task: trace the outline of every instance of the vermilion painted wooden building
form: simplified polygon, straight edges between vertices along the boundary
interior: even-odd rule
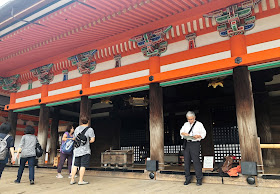
[[[17,112],[39,116],[38,136],[43,148],[46,148],[49,115],[54,118],[60,117],[69,121],[78,121],[79,115],[86,114],[92,116],[92,125],[96,128],[97,140],[93,148],[93,157],[100,158],[100,153],[111,147],[118,149],[138,146],[138,157],[145,152],[153,159],[158,160],[162,169],[164,164],[164,153],[177,153],[180,146],[179,130],[184,121],[184,114],[189,110],[195,110],[199,119],[205,124],[208,135],[202,146],[202,155],[215,155],[219,159],[220,153],[235,154],[245,161],[259,161],[259,156],[257,139],[259,135],[262,143],[279,143],[279,130],[277,121],[271,121],[279,116],[267,108],[276,108],[279,101],[280,31],[280,0],[117,0],[46,0],[21,6],[22,10],[16,11],[16,4],[8,4],[2,8],[8,16],[0,21],[0,77],[1,93],[10,95],[10,103],[4,107],[9,113],[10,121],[16,123]],[[267,165],[275,165],[275,160],[280,160],[272,154],[265,154],[264,158]],[[57,136],[53,136],[51,152],[56,152]],[[226,139],[223,145],[219,144],[220,139]],[[57,128],[53,127],[51,133],[57,133]],[[226,152],[228,143],[229,149],[235,152]],[[131,139],[135,139],[134,143],[128,143]]]

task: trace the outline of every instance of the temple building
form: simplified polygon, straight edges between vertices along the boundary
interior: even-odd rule
[[[187,111],[192,110],[196,113],[197,119],[203,123],[207,132],[207,137],[201,142],[201,160],[205,156],[214,156],[215,163],[222,162],[225,156],[233,155],[242,161],[251,161],[270,170],[280,165],[280,149],[260,148],[262,144],[276,144],[280,142],[280,0],[274,0],[47,0],[12,1],[0,8],[0,97],[2,109],[0,113],[0,122],[7,120],[12,123],[12,132],[18,143],[22,128],[29,123],[36,127],[39,141],[49,155],[48,163],[52,165],[53,159],[57,154],[60,129],[67,123],[78,122],[81,115],[89,116],[96,135],[96,142],[92,144],[91,167],[101,167],[101,153],[107,150],[134,150],[134,164],[145,164],[146,158],[159,161],[159,170],[165,170],[170,163],[180,166],[180,154],[182,150],[182,142],[179,132],[186,119]],[[43,157],[41,163],[45,162]]]

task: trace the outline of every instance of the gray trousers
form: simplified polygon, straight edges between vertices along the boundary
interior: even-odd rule
[[[190,170],[191,159],[192,160],[193,160],[194,167],[197,180],[202,179],[203,175],[202,172],[202,168],[201,163],[199,158],[200,152],[200,143],[199,141],[197,142],[188,142],[186,143],[186,147],[184,151],[183,152],[184,156],[185,174],[186,179],[191,179]]]

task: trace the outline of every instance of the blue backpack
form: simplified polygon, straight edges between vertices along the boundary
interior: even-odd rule
[[[62,144],[61,151],[65,154],[72,154],[74,147],[74,140],[68,139]],[[71,138],[72,137],[68,134],[70,133],[67,133],[67,138]]]

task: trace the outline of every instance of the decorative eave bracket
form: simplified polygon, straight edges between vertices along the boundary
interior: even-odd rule
[[[94,71],[96,67],[96,63],[93,59],[94,54],[98,51],[95,49],[82,53],[78,54],[68,58],[72,63],[73,66],[77,66],[78,69],[80,74],[89,74],[93,71]]]
[[[225,37],[231,37],[235,35],[242,34],[254,28],[256,19],[255,16],[252,16],[252,11],[255,6],[261,2],[261,0],[248,0],[246,1],[232,5],[222,9],[214,11],[204,15],[204,17],[212,18],[216,18],[215,19],[218,25],[217,29],[219,32],[220,36]]]
[[[142,52],[144,56],[149,57],[155,56],[159,56],[163,53],[166,52],[168,43],[164,39],[165,34],[172,28],[172,26],[168,26],[166,27],[160,28],[156,30],[148,32],[147,33],[136,36],[130,39],[130,41],[136,42],[139,48],[141,48],[141,52]]]
[[[8,91],[11,93],[15,93],[20,89],[21,85],[22,84],[18,83],[17,84],[18,78],[21,76],[19,74],[9,77],[0,77],[0,86],[1,86],[3,90]]]
[[[37,77],[40,82],[42,85],[46,85],[50,83],[53,80],[54,76],[53,72],[51,72],[51,68],[53,67],[53,64],[48,64],[43,66],[42,66],[31,70],[31,71],[35,77]]]

